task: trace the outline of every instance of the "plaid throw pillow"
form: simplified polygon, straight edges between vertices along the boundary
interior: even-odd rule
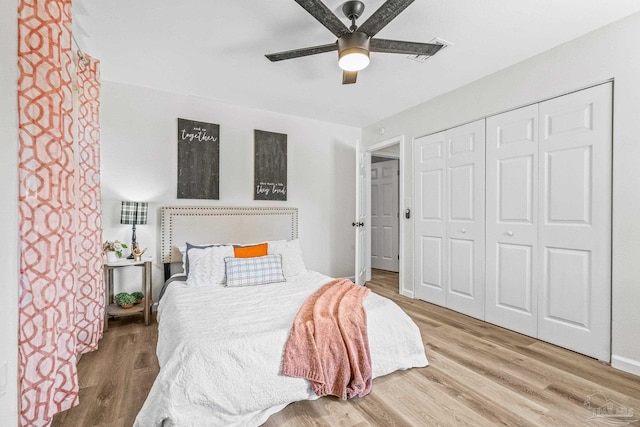
[[[280,254],[248,258],[225,257],[226,282],[226,286],[233,287],[259,285],[286,281],[282,269],[282,258]]]

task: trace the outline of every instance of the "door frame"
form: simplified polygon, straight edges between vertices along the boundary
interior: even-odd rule
[[[366,177],[364,186],[367,193],[367,201],[365,221],[366,245],[366,258],[370,260],[371,256],[371,161],[372,153],[387,147],[394,145],[399,144],[399,168],[400,172],[399,179],[399,192],[398,201],[399,215],[404,215],[404,211],[401,207],[405,205],[405,148],[404,144],[405,140],[405,135],[399,135],[366,147],[367,156],[365,162]],[[399,263],[398,290],[400,294],[412,297],[414,296],[403,293],[404,265],[404,233],[405,229],[403,217],[399,216]],[[367,280],[371,280],[371,263],[369,260],[366,274]],[[388,155],[382,157],[389,157]]]

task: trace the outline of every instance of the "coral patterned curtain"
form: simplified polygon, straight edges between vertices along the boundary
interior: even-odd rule
[[[99,215],[99,188],[97,147],[84,148],[82,143],[74,144],[72,77],[75,73],[71,47],[71,0],[20,0],[18,19],[18,68],[19,171],[20,259],[19,335],[20,401],[20,426],[48,426],[56,413],[78,404],[77,353],[94,349],[102,329],[92,320],[100,316],[101,308],[95,307],[104,299],[101,280],[96,283],[101,267],[85,257],[85,251],[95,251],[93,243],[86,243],[82,239],[101,239]],[[78,130],[83,132],[85,142],[90,145],[97,136],[98,128],[78,123]],[[85,116],[97,115],[95,89],[88,88],[86,105],[93,110]],[[99,288],[89,291],[84,286],[90,283]],[[79,227],[92,226],[87,235]],[[97,78],[97,62],[93,62],[94,73]],[[97,211],[91,213],[86,210],[89,206]],[[89,189],[87,198],[82,192]],[[89,296],[89,304],[82,300]]]
[[[99,100],[100,92],[99,61],[85,54],[83,59],[77,58],[74,115],[76,124],[78,192],[78,255],[78,286],[76,308],[76,319],[77,353],[81,354],[98,349],[98,340],[102,337],[104,321],[104,297],[102,247],[101,200],[100,177],[100,155]]]

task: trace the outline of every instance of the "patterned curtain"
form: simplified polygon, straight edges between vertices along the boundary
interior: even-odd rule
[[[101,325],[95,325],[94,319],[100,316],[103,287],[99,274],[101,266],[95,263],[96,254],[86,257],[85,252],[96,251],[94,242],[86,243],[82,239],[101,239],[99,213],[98,148],[87,146],[97,142],[98,128],[79,123],[77,130],[82,132],[84,143],[74,144],[72,133],[73,125],[72,77],[74,73],[71,45],[71,0],[20,0],[18,19],[18,51],[19,188],[20,242],[21,247],[19,313],[20,426],[48,426],[56,413],[78,404],[77,353],[94,349],[101,332]],[[97,117],[97,93],[92,83],[83,83],[88,95],[86,118]],[[79,235],[78,229],[89,224],[92,229]],[[96,79],[98,63],[94,61],[93,69]],[[98,286],[93,290],[88,290],[87,286]],[[82,192],[89,189],[87,198]],[[86,317],[79,321],[79,314]],[[87,304],[85,294],[91,300]]]
[[[100,133],[99,122],[100,90],[99,61],[85,54],[83,60],[77,57],[74,116],[77,128],[76,132],[78,168],[78,264],[77,321],[76,325],[77,337],[77,353],[81,354],[98,349],[98,340],[103,336],[104,316],[104,297],[102,247],[101,200],[100,177]]]

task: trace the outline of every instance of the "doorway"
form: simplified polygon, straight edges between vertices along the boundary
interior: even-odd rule
[[[371,208],[371,268],[395,272],[399,272],[399,160],[394,158],[381,157],[374,153],[371,158]]]
[[[372,229],[374,225],[372,204],[374,203],[374,198],[372,174],[372,166],[379,162],[386,162],[392,160],[398,164],[396,173],[397,183],[389,186],[387,191],[393,190],[395,194],[393,205],[393,211],[397,221],[397,228],[394,232],[387,228],[387,248],[395,247],[394,255],[398,262],[397,271],[399,294],[408,295],[403,290],[403,273],[405,266],[403,254],[404,235],[404,223],[402,219],[404,215],[401,206],[404,200],[404,136],[400,135],[373,145],[367,148],[366,164],[365,168],[367,172],[365,190],[368,194],[367,200],[371,201],[367,207],[365,227],[368,243],[368,251],[367,280],[371,280],[371,270],[374,264],[374,239],[378,239],[373,234]],[[382,251],[378,250],[378,256]]]

